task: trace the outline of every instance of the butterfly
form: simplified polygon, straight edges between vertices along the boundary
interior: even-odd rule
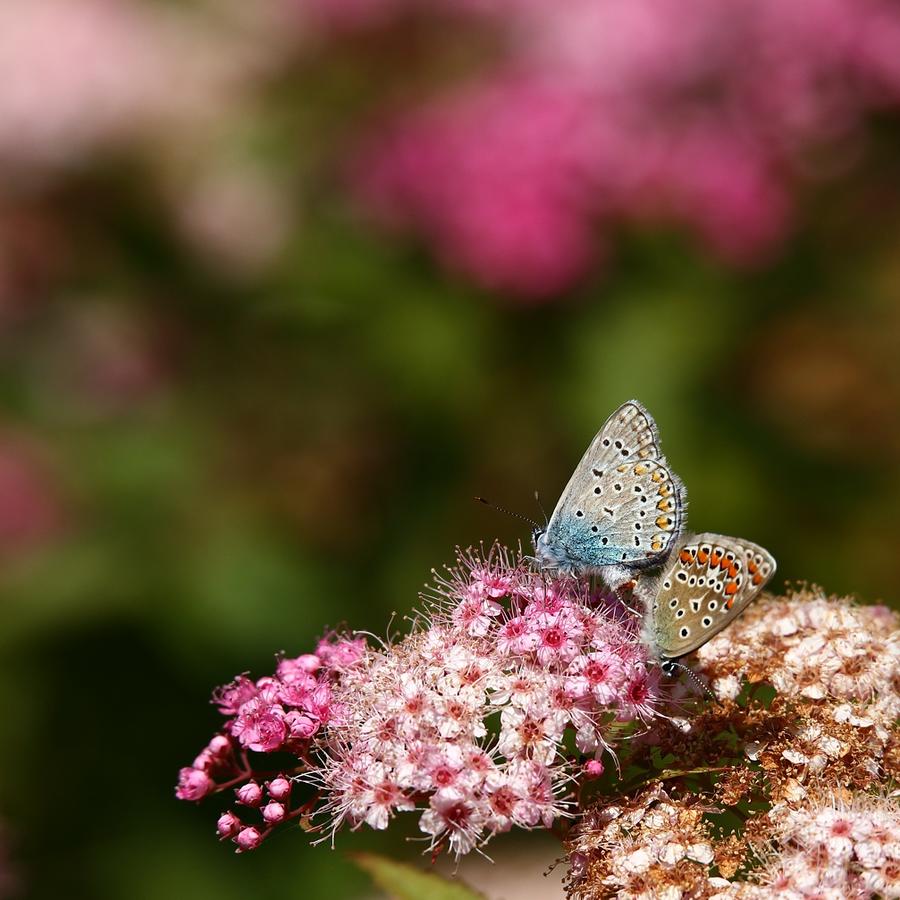
[[[543,568],[553,568],[566,573],[601,574],[610,585],[627,580],[631,571],[660,565],[674,547],[682,530],[686,509],[686,494],[682,483],[671,471],[660,449],[656,423],[641,404],[632,399],[615,410],[594,438],[563,492],[545,528],[536,528],[533,534],[536,561]]]
[[[666,671],[671,671],[676,660],[703,645],[736,618],[759,594],[776,571],[776,561],[767,550],[745,539],[704,532],[683,540],[658,578],[655,594],[644,617],[644,639]]]

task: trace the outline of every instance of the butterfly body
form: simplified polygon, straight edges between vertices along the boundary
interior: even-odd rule
[[[757,597],[776,570],[776,561],[767,550],[749,541],[712,533],[704,533],[684,539],[657,580],[655,593],[649,603],[644,619],[644,639],[654,654],[665,664],[686,655],[704,644],[729,624]]]
[[[612,571],[642,569],[660,564],[672,549],[682,529],[686,505],[683,486],[669,468],[659,446],[657,429],[651,415],[636,401],[629,401],[615,411],[596,435],[565,488],[546,528],[534,532],[535,554],[540,566],[567,572],[607,574]]]

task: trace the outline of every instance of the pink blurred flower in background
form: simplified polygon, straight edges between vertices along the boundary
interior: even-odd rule
[[[209,21],[183,14],[168,14],[143,4],[106,0],[11,0],[0,6],[0,159],[30,172],[75,161],[102,142],[117,141],[166,126],[173,128],[197,128],[234,100],[233,93],[247,75],[249,55]]]
[[[64,525],[64,515],[62,500],[55,479],[41,449],[34,441],[8,432],[0,431],[0,555],[11,556],[37,549],[53,538]]]
[[[364,208],[386,226],[418,232],[445,265],[491,290],[537,301],[568,291],[604,259],[611,233],[625,224],[683,228],[730,263],[751,264],[768,258],[791,233],[795,185],[844,170],[861,154],[867,113],[896,108],[900,93],[900,10],[889,0],[733,0],[569,0],[284,0],[261,8],[224,0],[187,8],[122,0],[10,0],[0,7],[0,163],[14,172],[17,190],[127,146],[157,181],[185,242],[227,276],[257,275],[276,261],[297,221],[290,186],[296,174],[254,154],[255,142],[278,117],[278,78],[299,61],[315,72],[353,31],[372,38],[410,18],[440,20],[440,28],[418,33],[417,45],[433,40],[470,46],[473,27],[495,37],[491,64],[465,66],[466,77],[419,78],[420,53],[396,61],[405,86],[416,81],[446,85],[391,115],[384,109],[392,81],[374,81],[370,103],[382,116],[349,151],[348,181]],[[324,137],[326,159],[346,152],[326,128],[308,134],[314,146]]]
[[[601,199],[583,188],[603,150],[602,124],[590,116],[589,99],[579,92],[525,79],[513,79],[483,84],[434,104],[386,126],[357,157],[355,185],[371,209],[386,223],[419,227],[435,242],[438,252],[450,266],[475,274],[487,288],[546,296],[564,289],[587,269],[596,250],[590,220],[601,212]]]
[[[651,221],[685,226],[728,261],[746,263],[764,259],[790,232],[793,182],[814,172],[811,154],[849,160],[856,152],[865,113],[900,101],[900,9],[885,0],[806,0],[798,5],[762,0],[720,4],[710,0],[578,0],[562,5],[543,0],[508,0],[504,3],[466,5],[471,12],[485,16],[508,40],[505,61],[464,86],[424,100],[387,121],[364,139],[351,170],[357,194],[383,222],[418,230],[450,267],[466,272],[485,287],[539,300],[574,286],[596,260],[603,232],[620,223]]]
[[[10,0],[0,5],[0,164],[11,175],[0,194],[28,195],[59,179],[67,171],[103,162],[110,153],[127,151],[148,172],[152,184],[160,188],[186,241],[218,267],[225,263],[232,274],[252,273],[270,261],[282,244],[288,224],[287,203],[279,179],[233,158],[237,139],[264,110],[259,97],[268,76],[288,58],[297,37],[282,27],[284,19],[265,11],[253,16],[232,8],[228,0],[219,0],[194,8],[141,3],[134,0]]]

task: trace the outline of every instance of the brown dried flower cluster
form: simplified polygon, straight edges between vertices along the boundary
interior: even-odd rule
[[[698,888],[712,886],[709,866],[716,861],[713,829],[703,815],[711,810],[694,797],[674,801],[658,783],[645,788],[635,795],[615,802],[599,804],[586,812],[570,844],[569,896],[589,900],[612,897],[633,898],[679,898],[685,894],[694,897]],[[727,888],[730,882],[721,879],[722,886]]]
[[[724,700],[735,700],[744,682],[750,682],[750,699],[743,709],[752,718],[761,704],[753,701],[759,683],[770,685],[777,692],[768,710],[773,719],[757,722],[758,737],[745,741],[745,752],[767,771],[774,791],[795,789],[793,777],[801,784],[817,780],[827,785],[841,784],[863,790],[900,773],[900,625],[897,615],[882,606],[857,606],[847,599],[826,598],[820,592],[805,589],[785,598],[765,598],[698,652],[697,671],[707,676],[716,694]],[[787,719],[787,727],[778,727],[778,715]]]
[[[687,717],[660,724],[639,739],[624,764],[636,767],[639,788],[618,799],[603,797],[586,812],[569,838],[570,864],[569,888],[571,898],[635,900],[813,898],[840,900],[847,898],[900,897],[900,804],[889,794],[900,778],[900,631],[897,616],[883,607],[861,607],[805,589],[783,598],[764,598],[724,632],[699,650],[695,670],[707,678],[719,699]]]
[[[706,805],[696,797],[673,798],[657,783],[621,803],[600,805],[588,812],[570,845],[569,897],[590,900],[615,897],[619,900],[827,900],[856,900],[900,897],[900,805],[896,798],[860,794],[847,801],[822,793],[793,804],[779,804],[757,819],[757,843],[720,833],[714,819],[725,810]],[[737,872],[739,864],[744,880],[725,878],[723,872]]]

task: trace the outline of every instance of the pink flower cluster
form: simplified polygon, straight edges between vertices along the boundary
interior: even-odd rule
[[[43,448],[37,443],[18,435],[0,432],[0,554],[14,555],[40,549],[48,544],[64,529],[67,517],[62,496],[52,467],[44,457]]]
[[[435,584],[419,627],[403,639],[379,649],[365,649],[361,639],[333,639],[320,644],[315,654],[281,662],[275,677],[253,681],[243,676],[215,696],[229,723],[190,767],[182,770],[178,797],[194,800],[235,785],[241,805],[261,807],[266,796],[248,762],[247,753],[289,752],[297,764],[292,774],[312,796],[293,808],[269,790],[261,825],[245,825],[233,812],[219,825],[221,835],[235,839],[240,850],[257,846],[275,824],[311,813],[326,818],[319,827],[332,836],[342,826],[384,829],[397,812],[419,810],[419,828],[430,838],[430,848],[464,854],[509,828],[549,827],[558,816],[567,815],[569,787],[575,779],[596,777],[604,771],[600,757],[627,722],[652,718],[661,701],[657,668],[650,665],[631,618],[615,602],[593,594],[585,581],[544,576],[497,550],[460,557],[459,566]]]
[[[300,817],[308,809],[303,805],[291,808],[292,782],[283,772],[276,772],[263,791],[248,758],[247,751],[263,754],[285,752],[296,758],[298,772],[307,762],[314,738],[328,725],[340,721],[343,709],[333,698],[333,686],[345,670],[360,661],[365,651],[365,640],[339,638],[333,635],[320,641],[315,653],[279,661],[275,674],[254,681],[243,675],[215,692],[214,700],[222,714],[228,717],[223,733],[215,735],[190,766],[181,769],[175,795],[181,800],[198,801],[213,793],[234,787],[238,803],[249,809],[260,809],[262,822],[247,825],[236,812],[226,812],[218,820],[218,831],[221,837],[233,839],[239,850],[254,849],[276,824]],[[267,795],[269,802],[262,806]]]
[[[8,0],[0,5],[0,161],[32,176],[79,161],[96,148],[152,133],[156,140],[186,142],[235,104],[239,91],[257,67],[247,41],[233,35],[211,15],[178,12],[131,0]]]
[[[604,1],[507,0],[503,3],[466,3],[463,9],[485,18],[506,37],[508,57],[495,69],[445,95],[430,98],[383,126],[361,146],[352,177],[365,204],[389,223],[418,230],[450,267],[467,272],[486,287],[540,300],[570,287],[589,269],[602,245],[597,235],[623,223],[664,222],[686,227],[722,256],[741,263],[763,257],[784,238],[790,226],[792,182],[839,171],[858,155],[864,114],[876,108],[895,108],[900,100],[900,9],[889,0],[808,0],[800,5],[772,0],[608,0]],[[351,3],[359,25],[361,9],[372,18],[402,3]]]

